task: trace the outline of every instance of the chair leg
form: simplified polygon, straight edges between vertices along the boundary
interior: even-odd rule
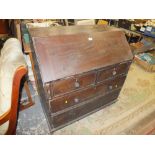
[[[11,135],[16,135],[16,128],[15,128],[12,133]]]
[[[26,82],[25,80],[24,87],[24,88],[28,97],[28,102],[24,105],[21,104],[20,107],[19,111],[20,110],[21,111],[26,109],[32,106],[33,104],[34,106],[34,101],[33,103],[30,91],[28,84],[27,80]]]

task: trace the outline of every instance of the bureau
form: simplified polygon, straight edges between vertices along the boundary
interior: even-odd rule
[[[131,63],[133,58],[130,48],[122,31],[105,26],[74,26],[70,27],[65,27],[49,28],[29,29],[29,33],[31,40],[31,46],[37,83],[38,91],[51,131],[54,131],[80,119],[115,102],[118,97],[125,80]]]

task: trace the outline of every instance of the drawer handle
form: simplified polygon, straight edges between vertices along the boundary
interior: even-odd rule
[[[112,90],[113,86],[109,86],[109,89]]]
[[[116,75],[117,72],[115,70],[111,73],[114,75]]]
[[[79,82],[76,81],[74,85],[75,85],[75,88],[79,88],[80,86]]]
[[[88,37],[88,40],[91,41],[94,39],[92,37]]]
[[[76,97],[74,100],[75,103],[78,103],[79,101],[78,97],[77,99]]]

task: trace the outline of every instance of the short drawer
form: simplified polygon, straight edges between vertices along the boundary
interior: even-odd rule
[[[122,63],[124,64],[120,64],[112,67],[109,67],[100,71],[99,71],[98,75],[97,82],[100,82],[105,80],[109,78],[112,78],[116,76],[124,73],[125,75],[127,72],[129,67],[129,63]]]
[[[99,84],[98,84],[96,88],[98,93],[102,93],[104,91],[107,93],[115,90],[122,87],[125,81],[126,77],[126,75],[122,75],[124,76],[119,76],[114,78],[114,79],[107,80]]]
[[[92,72],[85,74],[81,76],[78,76],[66,79],[55,81],[53,84],[53,96],[55,96],[67,93],[72,91],[75,90],[82,88],[83,88],[90,85],[95,83],[96,74],[95,72]]]
[[[122,77],[117,77],[114,79],[108,80],[104,82],[97,84],[99,85],[93,86],[91,87],[86,89],[77,91],[63,96],[64,97],[59,97],[54,99],[50,101],[51,112],[55,112],[54,113],[62,110],[66,108],[70,107],[74,105],[76,105],[89,99],[95,97],[102,95],[106,95],[105,94],[115,90],[122,87],[123,84],[125,80],[126,76],[120,76]]]

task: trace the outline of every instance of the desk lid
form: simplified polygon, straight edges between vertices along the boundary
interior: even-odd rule
[[[63,78],[77,74],[104,67],[132,59],[133,57],[129,46],[126,40],[124,32],[119,31],[105,31],[101,32],[88,32],[90,33],[83,32],[75,34],[62,35],[57,35],[45,37],[32,37],[35,53],[38,61],[42,79],[44,83]]]
[[[106,31],[113,31],[118,30],[116,31],[121,31],[120,29],[105,25],[80,25],[76,26],[63,26],[49,27],[33,28],[29,28],[29,32],[31,35],[31,37],[48,37],[56,35],[67,35],[81,33],[83,32],[84,33],[101,32]]]

